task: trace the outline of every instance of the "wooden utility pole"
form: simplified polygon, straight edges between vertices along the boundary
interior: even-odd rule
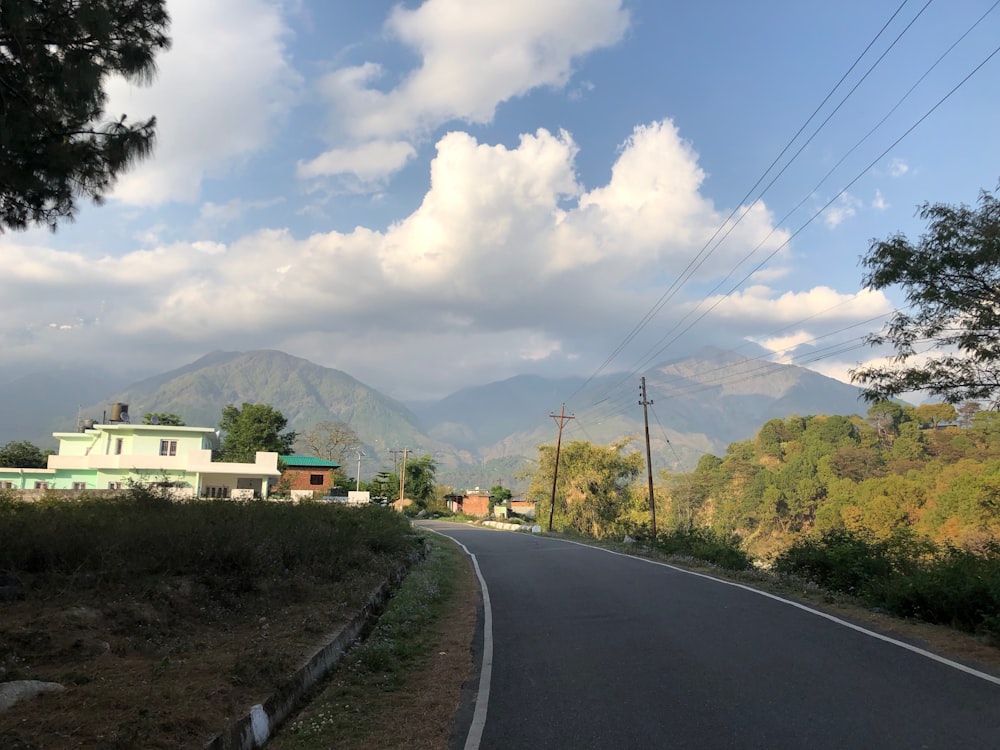
[[[554,466],[550,511],[547,531],[551,533],[552,529],[554,511],[559,461],[561,446],[561,437],[564,424],[569,420],[574,419],[574,416],[567,416],[565,413],[565,405],[563,403],[560,414],[550,414],[549,416],[557,421],[558,429],[558,435]]]
[[[655,503],[653,481],[651,462],[651,454],[647,406],[653,404],[653,400],[647,400],[646,385],[645,377],[641,377],[640,391],[641,397],[639,404],[643,407],[645,431],[645,439],[647,463],[648,488],[651,517],[651,530],[654,543],[656,542],[657,534]]]

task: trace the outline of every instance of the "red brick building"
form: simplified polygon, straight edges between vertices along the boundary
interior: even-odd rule
[[[446,499],[449,510],[455,513],[461,513],[469,516],[486,517],[489,515],[490,492],[478,490],[469,490],[464,493],[447,495]]]
[[[281,479],[290,481],[290,490],[306,490],[327,492],[333,485],[333,478],[334,470],[340,467],[339,463],[316,457],[310,456],[291,455],[279,457],[285,468],[282,472]]]

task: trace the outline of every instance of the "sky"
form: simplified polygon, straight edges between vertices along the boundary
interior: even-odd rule
[[[710,345],[813,369],[846,382],[850,369],[886,354],[860,344],[904,299],[899,290],[864,290],[860,260],[873,240],[925,230],[916,213],[923,201],[970,204],[1000,182],[1000,53],[1000,11],[991,0],[848,0],[838,3],[629,0],[432,0],[417,2],[288,0],[168,0],[173,48],[158,57],[158,74],[148,87],[109,79],[107,115],[158,119],[156,152],[121,178],[103,206],[82,203],[75,222],[0,234],[0,381],[56,365],[140,377],[182,366],[214,350],[276,349],[339,369],[399,400],[429,399],[520,374],[556,376],[636,373]]]

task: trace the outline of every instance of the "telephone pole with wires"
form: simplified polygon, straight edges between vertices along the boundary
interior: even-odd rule
[[[643,408],[645,432],[645,440],[647,464],[648,487],[650,511],[651,515],[651,530],[654,543],[655,544],[657,536],[655,501],[652,472],[648,414],[648,406],[653,404],[653,401],[647,399],[646,385],[646,378],[643,376],[640,383],[640,393],[641,397],[639,403]]]
[[[561,446],[561,437],[563,428],[566,422],[575,418],[574,416],[565,414],[565,405],[563,403],[560,414],[553,414],[548,415],[557,422],[558,430],[557,444],[554,465],[550,510],[548,522],[548,532],[552,531],[555,501],[557,479]]]

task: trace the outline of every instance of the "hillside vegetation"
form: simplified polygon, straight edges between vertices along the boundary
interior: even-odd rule
[[[542,446],[528,495],[538,503],[537,516],[545,529],[551,513],[553,530],[601,539],[619,539],[628,535],[664,553],[692,556],[731,570],[744,570],[757,565],[851,595],[893,614],[956,627],[1000,642],[1000,413],[979,411],[978,404],[965,404],[957,411],[946,403],[907,408],[889,401],[873,404],[866,418],[822,415],[769,420],[751,440],[732,443],[723,457],[705,454],[691,473],[662,473],[654,493],[658,525],[654,542],[642,454],[626,441],[604,446],[576,440],[562,446],[553,510],[551,506],[555,446]]]
[[[765,423],[753,439],[731,444],[722,458],[706,454],[692,473],[665,475],[664,511],[671,521],[709,527],[720,533],[740,535],[752,551],[762,556],[782,550],[803,533],[841,530],[866,534],[880,541],[904,530],[939,544],[978,549],[1000,540],[1000,413],[982,411],[964,416],[962,425],[938,418],[933,409],[947,406],[904,407],[884,402],[871,407],[868,418],[835,416],[794,417]]]

